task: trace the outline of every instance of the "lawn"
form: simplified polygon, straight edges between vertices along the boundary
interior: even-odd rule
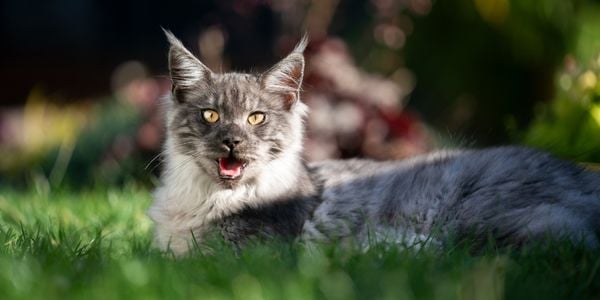
[[[300,244],[271,243],[252,246],[237,254],[220,241],[209,242],[210,252],[199,251],[187,258],[175,259],[151,249],[151,223],[144,213],[150,202],[149,190],[130,184],[123,188],[76,191],[48,191],[42,188],[20,191],[4,188],[0,193],[0,299],[112,299],[116,298],[139,299],[404,299],[553,299],[600,298],[600,251],[591,251],[561,244],[550,247],[520,251],[499,250],[492,247],[482,253],[470,254],[465,245],[448,249],[400,249],[386,245],[375,245],[367,251],[325,245],[317,249],[307,249]]]

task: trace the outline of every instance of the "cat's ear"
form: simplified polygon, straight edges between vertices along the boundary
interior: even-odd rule
[[[300,91],[303,78],[305,63],[303,53],[308,43],[308,39],[306,34],[290,54],[274,66],[261,76],[261,84],[264,89],[272,93],[281,95],[285,103],[285,107],[289,110],[299,99]]]
[[[164,32],[170,44],[169,55],[169,65],[170,75],[173,85],[173,93],[175,97],[175,100],[180,102],[184,101],[184,93],[195,88],[206,88],[210,83],[212,73],[210,69],[203,64],[192,54],[186,49],[183,45],[170,31],[163,29]]]

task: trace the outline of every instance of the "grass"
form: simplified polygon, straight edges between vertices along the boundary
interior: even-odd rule
[[[308,250],[299,244],[270,243],[253,245],[238,255],[226,245],[217,241],[211,242],[212,255],[199,253],[177,260],[151,249],[151,223],[145,215],[150,199],[149,192],[143,188],[129,186],[124,188],[78,192],[58,191],[16,191],[4,188],[0,193],[0,299],[113,299],[117,298],[140,299],[405,299],[600,299],[600,253],[562,244],[551,247],[521,251],[496,250],[492,247],[477,255],[470,254],[466,247],[441,250],[425,249],[420,251],[401,249],[387,245],[376,245],[366,252],[330,245]]]

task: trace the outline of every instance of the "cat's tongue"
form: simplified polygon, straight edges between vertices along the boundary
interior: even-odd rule
[[[221,158],[218,160],[219,164],[219,171],[221,176],[223,176],[233,178],[240,176],[243,166],[243,162],[242,162],[231,157],[227,157],[225,158]]]

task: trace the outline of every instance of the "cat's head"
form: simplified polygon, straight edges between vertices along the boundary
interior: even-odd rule
[[[304,61],[303,52],[308,41],[304,38],[290,54],[264,73],[260,74],[225,73],[221,74],[213,72],[189,52],[171,33],[165,32],[170,43],[169,60],[170,75],[173,83],[171,102],[168,106],[167,119],[167,133],[168,141],[179,154],[189,157],[189,161],[193,163],[216,182],[228,188],[241,184],[250,184],[259,176],[279,175],[288,160],[298,160],[302,148],[303,120],[306,108],[299,98],[304,69]]]

